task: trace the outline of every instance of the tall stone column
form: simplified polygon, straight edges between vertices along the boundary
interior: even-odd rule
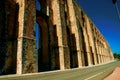
[[[99,42],[97,40],[98,46],[99,57],[100,63],[102,63],[102,59],[101,55],[100,46]]]
[[[89,38],[89,42],[92,50],[91,49],[93,56],[94,60],[94,64],[97,64],[97,57],[96,52],[95,45],[94,41],[95,42],[93,37],[93,33],[91,28],[93,27],[89,25],[91,24],[90,23],[88,18],[86,16],[86,21],[87,25],[86,23],[87,27],[87,30]]]
[[[18,21],[19,23],[19,27],[18,31],[19,29],[18,33],[19,32],[18,36],[18,40],[17,55],[17,74],[29,73],[33,73],[38,71],[37,66],[37,54],[35,50],[35,38],[34,34],[35,26],[36,18],[35,20],[36,15],[35,2],[34,0],[19,0],[17,1],[19,5],[19,17]]]
[[[98,63],[101,63],[100,59],[99,48],[98,50],[98,45],[97,41],[95,41],[97,53],[98,59]]]
[[[86,53],[84,54],[87,54],[88,63],[88,67],[90,65],[92,65],[91,55],[89,42],[88,41],[88,37],[85,26],[83,31],[85,43],[86,49]]]
[[[110,51],[110,60],[114,60],[114,58],[111,48]]]
[[[100,42],[99,44],[99,48],[100,58],[102,64],[102,58],[101,49]]]
[[[105,49],[103,45],[101,46],[103,46],[102,49],[103,54],[105,55],[104,49]]]
[[[109,55],[107,53],[107,49],[105,47],[105,55]]]
[[[101,45],[101,50],[102,60],[104,63],[104,58],[103,49],[102,44],[99,45]]]
[[[62,35],[62,41],[63,39],[62,43],[63,41],[64,55],[64,59],[65,69],[69,69],[70,67],[70,51],[68,46],[68,42],[69,44],[67,37],[68,39],[67,32],[67,23],[68,17],[66,17],[67,14],[66,1],[64,1],[60,0],[60,13],[61,21]]]
[[[56,31],[58,40],[58,46],[59,54],[59,58],[60,60],[59,59],[60,63],[60,70],[64,70],[65,69],[64,56],[64,51],[63,40],[62,29],[61,20],[60,9],[60,5],[59,0],[53,0],[51,4],[53,12],[53,25],[57,26],[56,27]]]
[[[101,58],[102,64],[104,62],[102,50],[101,42],[100,44],[100,50]]]
[[[110,61],[110,55],[111,57],[110,51],[109,49],[109,54],[107,54],[107,61]]]
[[[99,56],[100,58],[100,63],[102,63],[101,53],[100,50],[100,46],[99,41],[97,41],[98,45]],[[98,39],[99,39],[99,38],[98,37]]]
[[[70,25],[72,34],[75,34],[75,40],[77,44],[76,45],[77,50],[78,62],[78,67],[81,67],[82,65],[82,60],[81,56],[80,43],[79,35],[78,31],[79,33],[78,29],[79,29],[77,25],[75,13],[74,4],[73,6],[73,1],[71,0],[67,0],[67,4],[69,13]]]

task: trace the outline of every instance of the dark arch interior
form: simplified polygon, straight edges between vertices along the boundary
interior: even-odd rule
[[[0,72],[1,76],[3,74],[15,74],[16,72],[16,63],[17,59],[16,61],[17,56],[16,58],[17,52],[17,45],[18,29],[18,14],[19,6],[15,1],[11,0],[12,1],[1,0],[0,3],[0,15],[3,15],[1,16],[0,17],[0,25],[1,23],[0,30]]]
[[[41,5],[41,0],[36,0],[36,25],[37,23],[36,29],[37,27],[36,31],[36,35],[38,50],[38,70],[39,72],[43,71],[47,71],[50,70],[50,57],[49,48],[49,44],[48,39],[49,41],[48,37],[49,39],[48,34],[48,27],[47,20],[48,18],[46,14],[45,15],[46,9],[45,10],[46,6],[46,1],[43,2],[43,0]]]

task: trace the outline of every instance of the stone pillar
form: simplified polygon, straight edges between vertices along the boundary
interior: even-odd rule
[[[76,46],[77,50],[78,62],[78,67],[81,67],[82,65],[81,51],[80,48],[80,41],[79,37],[78,28],[76,20],[75,12],[73,2],[72,0],[67,0],[67,4],[69,13],[70,25],[72,34],[74,34],[76,39],[76,44],[77,42]]]
[[[90,23],[88,18],[87,17],[86,15],[86,21],[87,25],[86,23],[87,27],[87,30],[89,38],[89,42],[92,49],[91,54],[93,54],[94,62],[92,63],[97,64],[97,57],[96,52],[95,45],[94,41],[95,42],[93,37],[93,33],[91,28],[93,27],[89,25],[91,24]]]
[[[100,48],[99,42],[97,40],[98,46],[98,50],[100,59],[100,63],[102,63],[101,59]]]
[[[56,27],[57,36],[58,40],[58,46],[59,54],[59,58],[60,60],[59,59],[60,63],[60,70],[64,70],[65,69],[64,56],[64,50],[63,41],[62,28],[61,21],[60,8],[59,0],[53,0],[51,4],[53,12],[53,25],[57,26]]]
[[[102,58],[102,63],[104,63],[104,54],[102,52],[102,46],[100,42],[100,52],[102,57],[101,60]]]
[[[98,59],[98,63],[101,63],[100,56],[99,49],[97,41],[95,41],[97,53]]]
[[[106,47],[104,50],[105,50],[104,54],[107,55],[108,55]]]
[[[98,41],[98,50],[100,59],[100,63],[102,63],[102,57],[101,56],[100,45]]]
[[[102,47],[103,45],[102,50],[104,55],[105,55],[104,48],[103,44]]]
[[[83,30],[83,31],[85,43],[86,49],[86,53],[84,54],[87,54],[88,63],[88,67],[90,65],[92,65],[91,56],[90,50],[90,46],[88,41],[88,37],[85,26]]]
[[[110,52],[109,50],[107,55],[106,53],[107,59],[108,62],[109,60]]]
[[[103,48],[101,43],[101,49],[102,59],[103,63],[105,61],[104,57],[105,59],[104,55],[105,56],[103,52]]]
[[[102,64],[103,62],[103,60],[101,52],[101,46],[99,42],[99,49],[101,61]]]
[[[37,64],[37,54],[35,50],[35,45],[36,47],[35,42],[34,31],[36,19],[35,20],[36,15],[35,2],[34,0],[18,0],[19,8],[19,17],[18,21],[19,23],[18,40],[17,55],[17,74],[28,73],[33,73],[38,71]]]
[[[110,52],[111,56],[110,54],[110,60],[114,60],[114,57],[111,49],[110,48]]]
[[[70,67],[70,51],[68,47],[68,43],[69,43],[67,39],[68,38],[67,35],[67,19],[69,18],[66,17],[67,13],[68,12],[64,10],[68,9],[66,7],[66,1],[62,1],[60,0],[60,9],[61,23],[62,32],[63,40],[64,53],[64,57],[65,69],[69,69]]]

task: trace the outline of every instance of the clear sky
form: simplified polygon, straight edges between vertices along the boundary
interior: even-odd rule
[[[112,49],[113,53],[120,53],[120,19],[118,17],[117,11],[114,4],[113,5],[112,0],[78,0],[78,2],[83,9],[86,13],[91,19],[98,28],[103,35],[106,39],[110,45],[111,49]],[[117,0],[119,10],[120,12],[120,0]]]

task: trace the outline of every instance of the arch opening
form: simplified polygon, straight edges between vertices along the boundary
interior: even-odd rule
[[[19,6],[16,2],[12,0],[10,1],[5,1],[7,0],[3,1],[4,0],[0,1],[0,6],[1,4],[0,9],[1,7],[0,11],[1,9],[0,14],[3,16],[1,17],[0,18],[0,25],[1,23],[0,30],[1,30],[0,33],[0,57],[2,62],[1,61],[0,64],[2,63],[2,65],[0,68],[0,73],[1,75],[6,74],[16,74],[16,69],[17,53],[17,46],[18,30],[18,16]]]
[[[45,3],[43,3],[43,0],[41,5],[41,0],[36,0],[36,37],[37,43],[36,47],[37,45],[38,55],[38,72],[47,71],[51,70],[50,69],[50,59],[49,44],[49,33],[48,29],[49,31],[48,26],[48,19],[47,21],[48,17],[45,13],[46,11],[45,7],[48,5],[44,4],[47,2],[45,0]]]

